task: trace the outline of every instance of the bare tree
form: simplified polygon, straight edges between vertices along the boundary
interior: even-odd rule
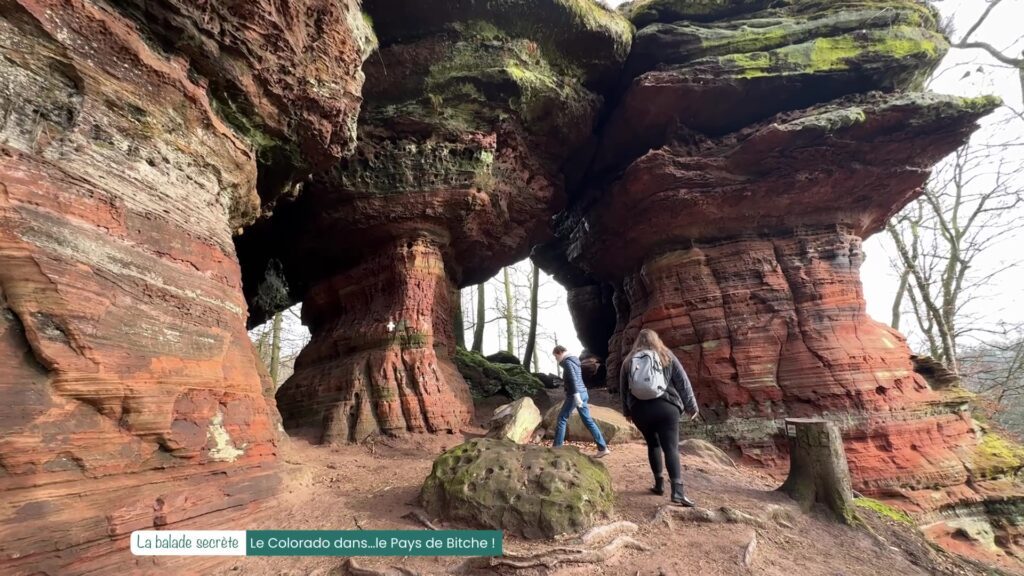
[[[532,272],[530,291],[530,301],[529,323],[527,339],[522,360],[524,366],[529,367],[531,360],[537,365],[536,350],[536,340],[538,319],[539,277],[539,270],[535,263],[531,262]]]
[[[516,352],[514,343],[515,339],[515,300],[513,300],[513,294],[512,287],[509,276],[509,269],[506,265],[503,269],[505,304],[506,336],[506,352],[511,355],[515,355]]]
[[[279,373],[281,354],[282,312],[276,312],[273,317],[272,324],[272,339],[269,370],[271,378],[276,387],[281,384],[279,378]]]
[[[1019,57],[1011,55],[1008,50],[1000,49],[985,41],[975,39],[975,33],[984,25],[1003,2],[1003,0],[989,0],[986,8],[976,21],[972,24],[960,39],[950,43],[953,48],[982,50],[1003,65],[1017,69],[1020,80],[1022,99],[1024,101],[1024,50]],[[1015,109],[1011,108],[1019,117],[1024,118],[1024,109]]]
[[[293,373],[295,360],[310,339],[310,334],[301,321],[301,305],[296,305],[275,315],[274,319],[252,329],[249,333],[250,339],[255,343],[258,357],[270,374],[277,388]],[[277,342],[275,351],[274,340]]]
[[[980,256],[1016,230],[1016,209],[1022,200],[1021,177],[1024,173],[1024,164],[1009,162],[990,148],[967,145],[936,169],[921,196],[888,224],[887,230],[896,246],[898,256],[894,264],[902,279],[893,306],[893,326],[898,328],[901,312],[909,312],[927,344],[930,355],[957,373],[958,348],[963,337],[984,329],[968,312],[969,306],[984,296],[983,288],[996,277],[1022,261],[1017,259],[994,268],[984,269],[977,265]],[[909,302],[909,311],[905,307],[905,300]]]
[[[979,395],[980,401],[976,402],[987,414],[1007,429],[1019,436],[1024,435],[1024,330],[1020,325],[1006,330],[1006,337],[965,348],[961,355],[961,375],[966,387]]]
[[[480,283],[477,287],[476,321],[475,321],[472,351],[482,353],[483,348],[484,330],[486,322],[486,306],[485,283]]]
[[[554,281],[535,268],[532,262],[525,260],[508,267],[500,274],[473,289],[464,290],[462,296],[466,311],[464,329],[474,333],[474,344],[480,342],[480,352],[489,345],[482,336],[478,338],[476,333],[482,333],[482,327],[497,322],[504,324],[505,330],[500,331],[501,337],[498,342],[501,349],[508,351],[509,346],[508,327],[511,320],[512,328],[512,353],[522,352],[521,363],[528,367],[532,361],[535,370],[539,370],[541,360],[538,348],[557,342],[545,331],[544,312],[562,304],[556,292],[549,290]],[[479,298],[482,287],[487,291],[493,291],[506,296],[489,299]],[[504,295],[506,286],[506,270],[508,293]],[[533,342],[532,350],[530,346],[531,335]]]

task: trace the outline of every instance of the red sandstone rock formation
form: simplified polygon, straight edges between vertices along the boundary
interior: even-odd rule
[[[454,350],[450,300],[455,294],[446,274],[438,241],[424,238],[414,242],[398,241],[355,267],[315,286],[304,299],[303,315],[314,337],[296,361],[295,374],[278,396],[284,419],[296,433],[309,426],[314,432],[314,439],[326,442],[361,441],[376,433],[430,432],[459,429],[471,415],[472,400],[449,356]]]
[[[935,390],[914,370],[904,337],[866,316],[859,280],[860,243],[919,192],[931,165],[965,141],[978,118],[998,104],[988,99],[970,100],[912,92],[946,49],[929,8],[915,2],[886,1],[887,22],[875,20],[879,7],[848,3],[794,2],[777,9],[764,2],[732,3],[730,14],[704,14],[701,7],[667,0],[638,0],[631,8],[638,30],[621,96],[604,127],[598,153],[583,186],[560,219],[558,240],[536,252],[538,260],[571,287],[574,317],[586,340],[609,338],[608,377],[617,376],[620,359],[641,327],[654,328],[680,357],[689,372],[708,426],[693,430],[735,447],[750,459],[774,465],[785,456],[777,425],[785,416],[826,416],[841,425],[856,489],[871,496],[902,496],[920,511],[986,498],[964,484],[979,477],[977,436],[963,393]],[[613,307],[595,295],[614,287]],[[618,319],[613,332],[603,320],[613,309]]]
[[[5,110],[0,131],[0,381],[0,573],[122,573],[130,570],[127,535],[138,528],[238,526],[252,504],[272,495],[280,480],[274,465],[279,420],[245,330],[246,307],[231,234],[258,214],[257,158],[251,133],[239,134],[213,108],[198,73],[182,59],[165,55],[149,43],[154,36],[105,4],[88,1],[21,0],[0,5],[0,106]],[[351,145],[350,125],[358,104],[358,79],[338,76],[337,102],[321,123],[278,115],[282,108],[260,111],[264,123],[287,125],[296,134],[321,133],[329,123],[339,121],[337,135],[314,139],[334,154]],[[207,37],[202,47],[238,76],[230,78],[254,94],[291,91],[271,81],[266,57],[228,64],[217,51],[245,50],[248,58],[267,47],[253,36],[232,36],[228,48]],[[336,53],[358,60],[358,50],[342,23],[333,23]],[[220,30],[255,30],[220,12]],[[308,31],[300,29],[275,31],[294,40]]]
[[[924,518],[972,510],[1007,540],[1016,539],[1013,470],[998,448],[982,443],[957,390],[936,391],[914,370],[903,338],[865,316],[857,273],[861,241],[918,192],[931,164],[958,145],[993,103],[912,93],[946,48],[929,9],[909,0],[862,3],[636,0],[629,9],[638,31],[619,95],[610,94],[629,49],[629,24],[586,0],[539,0],[502,2],[365,0],[383,46],[366,67],[368,84],[354,148],[362,60],[376,41],[353,0],[236,1],[21,0],[0,6],[0,106],[0,393],[0,571],[69,574],[124,570],[125,535],[137,528],[235,525],[280,481],[273,465],[279,421],[245,331],[247,303],[256,322],[288,300],[302,300],[314,339],[278,396],[287,425],[329,442],[362,440],[372,434],[455,430],[466,420],[471,400],[452,362],[451,300],[454,287],[478,282],[550,237],[549,217],[566,206],[555,241],[535,254],[570,287],[574,319],[588,348],[608,357],[609,375],[638,328],[656,327],[690,369],[713,436],[768,464],[780,457],[776,424],[783,416],[824,415],[841,423],[856,484],[863,493],[901,498]],[[260,299],[268,268],[281,268],[291,293]],[[598,142],[591,130],[607,96],[613,105]],[[237,242],[243,268],[236,261],[232,234],[261,216]]]
[[[312,343],[297,361],[295,373],[276,395],[288,430],[310,429],[325,442],[362,440],[372,433],[458,430],[468,419],[472,405],[467,385],[452,364],[451,300],[454,287],[482,281],[505,265],[527,256],[532,246],[550,236],[550,217],[564,206],[564,161],[589,141],[603,91],[610,85],[628,52],[629,26],[623,18],[586,0],[553,0],[488,4],[469,2],[409,3],[379,0],[365,3],[383,47],[365,66],[367,81],[355,155],[332,170],[314,177],[294,205],[278,208],[274,219],[245,233],[239,244],[243,264],[258,272],[271,257],[281,262],[294,298],[308,303],[304,317],[311,327]],[[256,300],[258,277],[246,287]]]

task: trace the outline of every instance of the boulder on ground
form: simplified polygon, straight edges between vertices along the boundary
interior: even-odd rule
[[[608,517],[613,507],[613,493],[610,475],[605,467],[572,447],[553,448],[535,445],[520,445],[508,440],[477,438],[450,449],[437,458],[420,494],[421,502],[428,514],[447,520],[485,528],[498,529],[527,538],[546,538],[583,531]]]
[[[485,358],[490,362],[498,364],[517,365],[521,365],[522,363],[518,357],[506,351],[501,351],[485,356]]]
[[[524,397],[511,403],[503,405],[497,408],[488,424],[489,430],[486,437],[500,439],[507,439],[520,444],[529,443],[535,430],[542,420],[540,411],[529,397]]]
[[[735,463],[729,455],[713,444],[704,440],[696,439],[687,439],[680,442],[679,449],[682,454],[697,457],[710,462],[726,467],[735,468]]]
[[[601,406],[589,405],[590,413],[601,431],[607,443],[623,443],[639,439],[642,437],[638,429],[620,413],[613,409]],[[577,410],[573,410],[568,422],[566,440],[571,441],[589,442],[593,440],[591,434],[583,424]],[[559,412],[563,404],[559,403],[553,406],[545,413],[543,424],[548,436],[553,438]]]
[[[539,373],[533,373],[534,377],[541,381],[546,389],[559,389],[564,386],[564,382],[562,378],[555,374]]]
[[[531,396],[537,391],[543,388],[543,384],[525,368],[518,364],[505,364],[491,362],[480,354],[460,348],[456,351],[454,358],[457,368],[469,385],[473,398],[486,398],[499,394],[503,394],[513,400],[526,396]]]
[[[542,414],[546,414],[549,409],[555,405],[561,405],[564,400],[564,392],[560,389],[545,389],[537,390],[531,397],[534,402]]]

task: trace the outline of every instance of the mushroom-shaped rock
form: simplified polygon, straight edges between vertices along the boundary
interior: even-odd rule
[[[582,454],[574,447],[553,448],[535,445],[520,445],[511,441],[483,438],[472,440],[447,451],[437,458],[420,494],[421,503],[429,514],[448,520],[484,528],[500,529],[525,538],[551,538],[558,535],[577,533],[587,529],[609,516],[613,508],[613,493],[610,475],[603,465]]]
[[[454,350],[451,310],[455,288],[484,280],[505,265],[527,256],[532,246],[550,235],[550,217],[565,204],[563,165],[589,142],[604,91],[626,57],[631,28],[623,18],[589,0],[548,0],[540,2],[418,2],[408,15],[385,1],[365,3],[382,46],[364,67],[367,78],[356,154],[312,179],[294,205],[279,209],[265,226],[252,229],[239,243],[244,263],[258,273],[270,258],[280,260],[294,299],[302,299],[313,340],[276,396],[287,428],[313,427],[324,441],[357,441],[374,432],[457,430],[468,418],[471,406],[469,390],[450,360]],[[258,280],[250,286],[250,295],[258,293]]]
[[[969,99],[913,92],[947,49],[932,9],[913,0],[819,2],[636,0],[624,10],[639,28],[616,104],[604,129],[595,161],[557,220],[557,239],[536,251],[537,261],[570,286],[575,321],[585,342],[608,337],[608,381],[616,386],[621,360],[642,328],[655,329],[688,370],[705,420],[699,432],[752,458],[771,463],[784,456],[777,433],[783,418],[825,415],[839,422],[856,490],[868,494],[939,487],[959,495],[968,476],[959,446],[977,444],[962,396],[932,389],[914,369],[904,337],[867,316],[859,278],[861,243],[922,190],[932,165],[966,141],[979,119],[999,105],[994,98]]]

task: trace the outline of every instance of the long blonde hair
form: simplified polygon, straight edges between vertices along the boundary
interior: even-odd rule
[[[642,329],[637,336],[630,353],[630,357],[642,350],[653,350],[658,356],[661,361],[663,367],[669,366],[673,355],[669,349],[664,344],[656,332],[650,329]]]

